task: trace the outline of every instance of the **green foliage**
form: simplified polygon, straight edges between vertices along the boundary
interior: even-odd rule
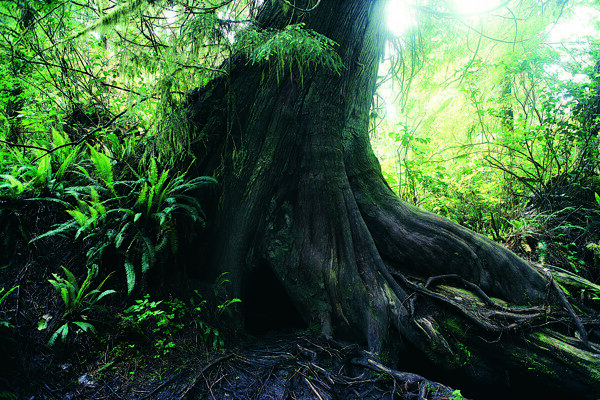
[[[98,30],[99,31],[105,31],[115,26],[119,22],[124,20],[128,16],[139,9],[141,7],[149,2],[148,0],[132,0],[124,3],[96,22],[86,27],[74,35],[69,40],[75,39],[87,33]]]
[[[374,142],[376,150],[381,151],[379,146],[384,145],[389,148],[385,150],[389,155],[381,160],[383,174],[387,181],[403,200],[460,223],[465,226],[493,237],[498,237],[503,226],[507,226],[505,204],[505,195],[502,191],[502,181],[489,178],[495,174],[482,158],[459,156],[444,162],[431,156],[437,152],[432,138],[422,137],[405,124],[400,123],[388,131],[387,137]]]
[[[113,249],[121,256],[125,272],[127,289],[130,294],[136,285],[138,274],[147,272],[161,255],[165,255],[169,252],[176,253],[178,248],[177,217],[187,218],[196,224],[205,225],[206,217],[198,200],[191,193],[205,186],[216,184],[216,180],[209,177],[200,177],[188,180],[181,174],[172,177],[169,170],[159,171],[155,159],[151,160],[148,169],[136,181],[124,180],[115,180],[111,161],[108,156],[90,148],[95,175],[84,169],[80,169],[84,176],[92,182],[88,185],[66,189],[76,200],[76,207],[64,202],[72,219],[56,226],[51,230],[35,238],[37,240],[57,235],[73,235],[74,239],[82,238],[90,244],[87,253],[88,265],[101,264],[103,255],[108,248]]]
[[[2,304],[5,300],[12,292],[18,288],[18,286],[15,286],[8,290],[7,291],[4,287],[0,288],[0,305],[2,305]],[[0,326],[8,327],[9,324],[7,320],[0,319]]]
[[[136,300],[134,305],[131,306],[124,310],[120,320],[120,324],[123,328],[140,330],[141,325],[152,320],[158,320],[162,319],[165,313],[165,312],[157,307],[163,302],[161,301],[156,302],[148,300],[150,295],[146,294],[143,299]]]
[[[175,345],[171,339],[172,334],[176,331],[180,330],[185,326],[175,322],[183,317],[184,311],[183,304],[176,299],[171,302],[165,303],[161,301],[150,301],[148,294],[142,299],[136,301],[136,303],[125,310],[120,318],[119,324],[125,329],[133,329],[141,333],[146,327],[150,326],[151,331],[157,338],[154,344],[157,351],[155,358],[168,354]],[[161,304],[168,310],[168,312],[160,308]]]
[[[230,312],[230,305],[241,301],[237,299],[230,299],[216,305],[213,310],[208,301],[196,290],[187,303],[177,299],[169,301],[151,301],[149,295],[145,295],[143,299],[136,300],[135,304],[126,309],[119,317],[119,324],[122,329],[135,331],[147,337],[151,337],[155,353],[154,357],[158,358],[164,356],[177,349],[174,337],[175,333],[179,332],[191,323],[194,327],[194,331],[197,335],[198,341],[205,350],[218,351],[224,347],[224,341],[220,332],[215,326],[208,321],[219,317]],[[215,291],[219,291],[226,282],[222,282],[215,285]]]
[[[319,66],[340,74],[343,67],[341,59],[335,50],[337,44],[327,37],[305,27],[304,23],[292,25],[288,25],[281,31],[269,29],[259,31],[251,29],[245,30],[239,35],[236,45],[236,49],[246,55],[251,63],[267,63],[274,69],[278,82],[283,75],[288,70],[293,77],[293,71],[297,68],[301,81],[305,70],[314,70]]]
[[[581,242],[576,255],[551,246],[553,239],[569,243],[568,235],[593,235],[595,221],[582,215],[584,204],[565,204],[566,188],[586,187],[586,180],[595,178],[600,160],[597,149],[598,109],[597,41],[586,39],[575,44],[565,43],[563,48],[548,42],[546,24],[556,16],[551,9],[539,10],[539,18],[522,20],[514,37],[496,41],[508,32],[505,26],[507,20],[495,14],[480,17],[487,35],[478,39],[477,46],[465,45],[464,27],[452,25],[439,29],[440,21],[431,20],[424,16],[418,38],[424,42],[417,53],[402,52],[400,57],[407,72],[410,63],[423,66],[408,77],[398,77],[404,91],[410,82],[410,94],[395,112],[396,121],[384,120],[374,134],[373,146],[381,161],[385,178],[404,200],[427,209],[500,241],[513,237],[533,238],[548,245],[544,251],[538,251],[535,242],[527,252],[532,256],[562,253],[565,261],[581,271],[582,263]],[[526,10],[514,4],[511,11],[518,15]],[[429,56],[429,63],[412,58]]]
[[[100,311],[104,311],[104,308],[98,303],[101,299],[116,292],[113,290],[107,290],[101,291],[101,288],[108,278],[105,278],[95,289],[91,289],[93,279],[97,276],[98,269],[95,265],[88,269],[87,276],[80,285],[72,272],[66,268],[62,267],[65,277],[53,273],[53,279],[49,280],[50,284],[54,287],[62,300],[65,307],[65,312],[62,318],[68,320],[56,330],[51,337],[48,343],[51,347],[59,337],[64,343],[69,333],[69,326],[77,331],[84,332],[95,332],[95,328],[91,323],[86,321],[91,312]]]
[[[462,400],[465,398],[462,395],[460,390],[454,390],[452,393],[452,399],[455,400]]]
[[[93,279],[97,276],[98,270],[97,266],[93,264],[92,268],[88,268],[87,276],[80,285],[72,272],[63,266],[62,268],[65,274],[66,278],[62,277],[57,274],[52,274],[54,279],[49,280],[50,283],[60,295],[65,307],[64,317],[71,315],[81,315],[90,311],[103,309],[96,303],[104,297],[115,292],[114,290],[99,291],[108,277],[95,289],[89,290]]]

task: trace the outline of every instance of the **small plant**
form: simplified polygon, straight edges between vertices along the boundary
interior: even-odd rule
[[[225,313],[230,317],[232,312],[230,306],[236,303],[241,303],[241,300],[238,298],[234,298],[232,299],[228,299],[219,304],[216,309],[217,315],[221,315],[221,314]],[[218,297],[220,289],[229,283],[231,281],[227,278],[228,272],[223,272],[217,279],[215,283],[215,287],[214,291],[215,297]]]
[[[120,324],[123,328],[132,328],[139,332],[150,332],[158,337],[154,343],[157,353],[154,357],[158,358],[167,354],[176,346],[172,339],[173,332],[182,330],[184,325],[175,321],[185,317],[185,304],[177,299],[169,302],[157,301],[150,301],[149,295],[145,295],[143,299],[136,300],[135,304],[126,309],[121,317]],[[164,311],[165,307],[169,311]]]
[[[454,390],[452,393],[452,399],[455,400],[462,400],[465,398],[462,395],[460,390]]]
[[[4,301],[12,292],[18,288],[18,286],[16,286],[6,291],[4,287],[0,289],[0,306]],[[7,321],[0,319],[0,326],[8,327],[8,321]]]
[[[148,294],[142,299],[135,300],[135,304],[126,309],[120,320],[120,325],[125,328],[131,328],[139,330],[142,324],[152,320],[160,320],[165,313],[165,312],[157,307],[163,302],[161,301],[149,301],[149,296]]]
[[[95,332],[95,328],[91,323],[86,321],[90,312],[106,310],[98,304],[101,299],[116,292],[113,290],[100,291],[108,276],[95,289],[91,289],[92,282],[97,275],[97,266],[93,265],[88,271],[86,277],[81,285],[77,281],[73,273],[64,266],[62,268],[66,277],[59,276],[58,274],[53,274],[53,278],[48,281],[55,289],[60,296],[65,306],[65,312],[62,317],[68,320],[57,329],[51,337],[48,343],[51,347],[55,342],[58,337],[65,341],[69,333],[69,325],[74,325],[75,330],[81,332]]]
[[[216,350],[220,349],[224,347],[224,342],[218,330],[207,323],[203,319],[208,313],[207,306],[206,308],[207,302],[198,291],[195,291],[196,297],[192,298],[193,311],[195,315],[195,320],[196,330],[198,337],[204,348]]]
[[[287,25],[283,30],[266,29],[262,31],[251,29],[241,32],[236,44],[237,50],[247,56],[249,62],[254,64],[264,62],[274,68],[278,82],[287,69],[291,72],[296,67],[300,72],[300,79],[303,80],[303,69],[314,69],[320,66],[324,67],[340,75],[344,67],[342,60],[335,50],[337,43],[325,36],[305,27],[304,23]]]

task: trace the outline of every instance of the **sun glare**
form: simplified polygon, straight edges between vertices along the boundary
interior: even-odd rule
[[[491,11],[498,7],[502,2],[502,0],[454,0],[452,1],[455,12],[461,15],[474,15],[483,14],[487,12]]]
[[[396,36],[401,36],[408,30],[416,25],[416,19],[415,10],[419,3],[419,0],[388,0],[386,8],[386,21],[389,31]],[[477,16],[492,11],[497,8],[502,4],[502,0],[450,0],[449,3],[456,14],[466,16]]]
[[[396,36],[400,36],[416,24],[414,12],[406,1],[407,0],[389,0],[386,9],[386,21],[389,31]]]

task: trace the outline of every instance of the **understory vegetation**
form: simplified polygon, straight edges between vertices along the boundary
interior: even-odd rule
[[[344,71],[335,42],[297,23],[279,32],[254,26],[249,22],[257,14],[261,1],[139,0],[60,1],[56,0],[0,0],[0,327],[0,385],[0,399],[13,393],[59,399],[66,393],[85,393],[103,379],[132,389],[146,378],[159,383],[167,365],[187,366],[211,357],[229,362],[225,368],[240,370],[243,359],[226,355],[225,349],[249,337],[238,317],[248,312],[243,301],[228,294],[228,273],[212,276],[201,270],[211,246],[208,229],[214,221],[221,176],[196,176],[200,167],[191,149],[208,141],[201,131],[190,136],[188,102],[194,92],[214,78],[229,78],[228,57],[247,56],[249,68],[266,63],[279,82],[291,70],[304,80],[321,67],[336,75]],[[531,262],[553,266],[591,282],[577,293],[577,283],[562,289],[598,307],[600,303],[600,165],[600,43],[592,36],[562,47],[549,44],[550,27],[572,17],[578,5],[597,16],[600,10],[593,2],[576,2],[548,20],[531,19],[528,30],[509,44],[477,35],[470,22],[443,31],[444,20],[425,10],[421,26],[393,40],[388,56],[403,59],[393,83],[382,79],[372,112],[371,138],[388,184],[403,200],[454,221],[503,244]],[[356,383],[351,378],[319,369],[311,362],[328,352],[340,366],[347,355],[361,352],[347,347],[327,348],[320,341],[279,348],[303,379],[317,392],[318,378],[335,380],[341,393]],[[430,385],[460,400],[461,391]],[[382,376],[391,373],[381,365],[369,366]],[[263,357],[264,370],[280,366]],[[233,145],[234,162],[245,155]],[[302,334],[317,332],[309,325]],[[373,378],[374,386],[386,381]]]
[[[479,20],[465,20],[463,26],[452,27],[442,36],[440,23],[423,16],[420,23],[424,25],[418,33],[410,32],[401,40],[413,63],[422,63],[422,52],[439,61],[425,63],[399,84],[383,83],[382,97],[378,100],[372,132],[373,144],[389,184],[403,200],[448,218],[504,244],[532,261],[557,265],[597,282],[600,277],[597,262],[599,192],[598,168],[599,162],[598,145],[600,93],[600,51],[597,33],[598,10],[582,3],[566,7],[559,23],[556,15],[545,21],[541,18],[515,37],[522,41],[504,42],[495,38],[503,23],[490,14]],[[489,37],[477,37],[475,21],[491,32]],[[414,50],[415,42],[431,39],[430,48]],[[396,109],[381,101],[393,99],[393,94],[398,101]],[[588,20],[590,27],[573,26]],[[468,50],[470,41],[475,41],[474,49]]]

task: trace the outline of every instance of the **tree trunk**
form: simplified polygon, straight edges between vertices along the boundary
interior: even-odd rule
[[[190,118],[194,130],[197,173],[217,175],[223,184],[215,217],[212,252],[207,267],[215,275],[228,271],[233,296],[241,297],[243,302],[277,289],[263,286],[250,279],[254,271],[265,268],[272,272],[306,322],[320,324],[323,335],[364,340],[374,353],[390,350],[400,358],[412,351],[436,365],[474,382],[506,386],[509,376],[566,387],[584,397],[600,395],[598,385],[599,347],[587,341],[582,318],[572,318],[573,313],[546,273],[535,268],[497,244],[454,223],[401,202],[385,182],[369,143],[368,122],[385,35],[382,16],[384,0],[322,0],[313,12],[303,13],[289,8],[286,12],[279,1],[266,1],[257,21],[260,27],[282,28],[298,21],[337,42],[345,67],[340,75],[322,68],[302,73],[296,69],[278,78],[264,66],[251,65],[239,55],[228,61],[229,76],[216,79],[191,95]],[[566,329],[549,331],[566,320]],[[576,323],[583,339],[573,337]]]

